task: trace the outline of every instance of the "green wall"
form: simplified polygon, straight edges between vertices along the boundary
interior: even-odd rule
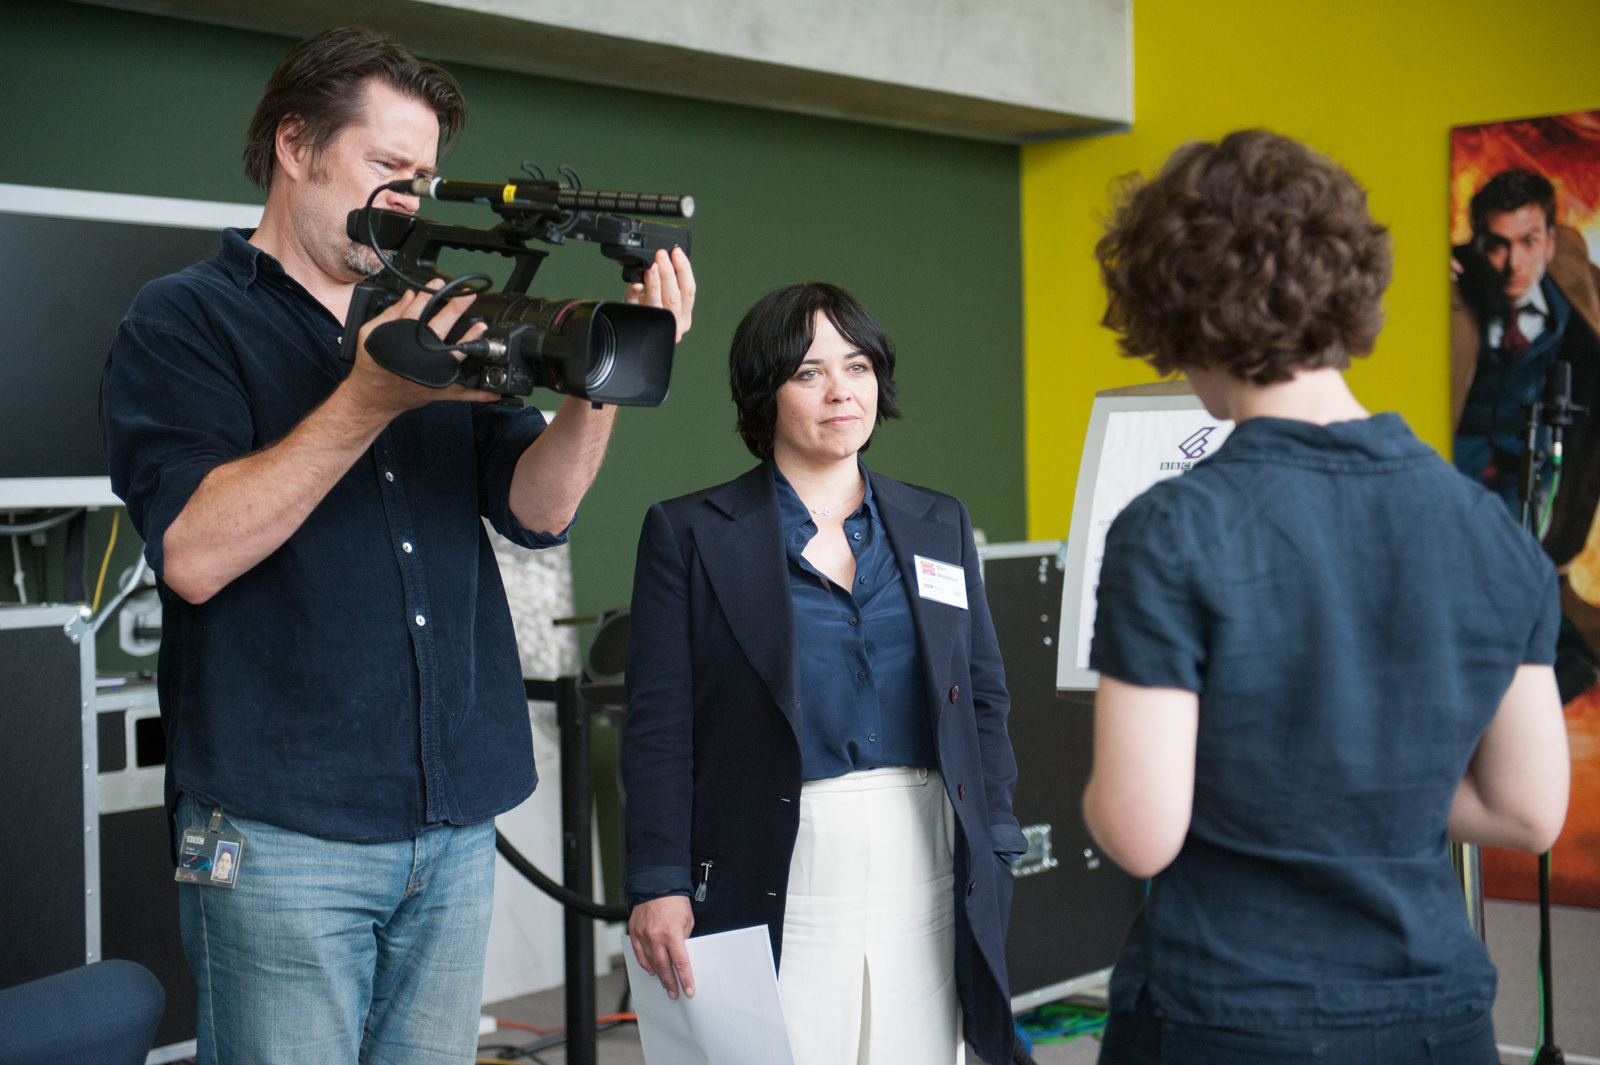
[[[573,531],[575,584],[580,612],[626,603],[638,530],[647,503],[735,476],[752,462],[735,435],[725,372],[726,346],[738,318],[765,290],[791,281],[826,278],[852,289],[878,315],[900,348],[903,419],[883,430],[870,455],[875,469],[960,495],[992,541],[1024,536],[1019,155],[1014,148],[579,84],[450,63],[474,109],[463,138],[441,167],[444,176],[487,181],[510,176],[525,157],[553,169],[569,162],[591,186],[691,193],[698,202],[692,242],[700,292],[692,332],[678,349],[671,396],[660,409],[624,411],[609,457]],[[0,182],[259,203],[238,162],[245,126],[266,77],[293,42],[285,38],[65,2],[10,0],[0,7],[0,76],[8,101]],[[614,267],[591,248],[555,249],[532,290],[549,296],[616,297],[623,287]],[[493,216],[429,205],[429,214],[486,227]],[[557,398],[541,392],[534,401],[552,407]],[[93,248],[84,248],[84,268],[93,269]],[[70,287],[70,277],[40,283]]]

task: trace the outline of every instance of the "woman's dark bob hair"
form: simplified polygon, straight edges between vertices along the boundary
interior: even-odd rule
[[[900,417],[893,377],[896,356],[892,344],[872,315],[849,293],[828,283],[812,282],[787,286],[767,294],[752,307],[735,330],[729,357],[730,387],[737,410],[737,429],[751,453],[764,460],[773,456],[776,427],[776,396],[780,387],[794,376],[814,340],[815,315],[821,311],[845,340],[870,359],[878,387],[876,428],[884,419]]]
[[[1391,277],[1391,248],[1386,228],[1371,219],[1364,191],[1343,168],[1294,140],[1262,130],[1233,132],[1219,143],[1191,143],[1177,149],[1154,179],[1125,178],[1108,228],[1095,249],[1110,300],[1102,323],[1118,333],[1123,354],[1144,359],[1164,376],[1188,366],[1223,369],[1238,379],[1264,385],[1289,380],[1301,369],[1348,366],[1350,357],[1370,353],[1383,323],[1382,295]]]

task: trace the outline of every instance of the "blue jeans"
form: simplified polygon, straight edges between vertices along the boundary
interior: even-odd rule
[[[235,889],[185,884],[179,886],[183,946],[199,987],[198,1065],[280,1065],[289,1061],[350,1065],[419,1065],[471,1061],[475,1058],[484,961],[492,906],[495,830],[492,820],[468,827],[443,826],[412,839],[374,845],[329,841],[225,814],[224,825],[244,837]],[[184,796],[177,805],[178,829],[207,823],[213,807]]]

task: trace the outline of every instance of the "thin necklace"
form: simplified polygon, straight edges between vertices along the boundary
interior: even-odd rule
[[[825,517],[830,516],[836,508],[854,501],[857,496],[863,492],[864,483],[859,486],[847,497],[839,502],[820,509],[807,506],[808,511],[814,516]]]

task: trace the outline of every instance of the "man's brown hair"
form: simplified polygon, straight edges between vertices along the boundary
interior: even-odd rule
[[[1492,214],[1513,212],[1529,204],[1537,204],[1544,213],[1547,230],[1555,227],[1556,203],[1555,189],[1549,179],[1537,173],[1520,167],[1496,173],[1472,198],[1469,207],[1473,236],[1480,238],[1489,233],[1489,218]]]
[[[1193,142],[1176,150],[1156,177],[1146,182],[1134,174],[1123,179],[1114,212],[1095,250],[1110,300],[1102,323],[1116,332],[1124,355],[1143,358],[1164,376],[1189,365],[1221,368],[1240,379],[1263,385],[1288,380],[1301,368],[1346,367],[1350,357],[1370,353],[1382,325],[1382,295],[1390,280],[1392,261],[1387,229],[1370,218],[1364,191],[1342,167],[1289,138],[1261,130],[1233,132],[1219,143]]]
[[[440,124],[440,153],[451,145],[466,119],[467,105],[453,76],[435,64],[419,60],[389,36],[361,27],[333,28],[295,46],[272,74],[250,124],[243,156],[247,175],[260,189],[269,189],[275,165],[275,139],[284,121],[298,122],[297,139],[309,147],[311,161],[346,127],[359,119],[366,104],[366,81],[374,78],[432,108]]]

